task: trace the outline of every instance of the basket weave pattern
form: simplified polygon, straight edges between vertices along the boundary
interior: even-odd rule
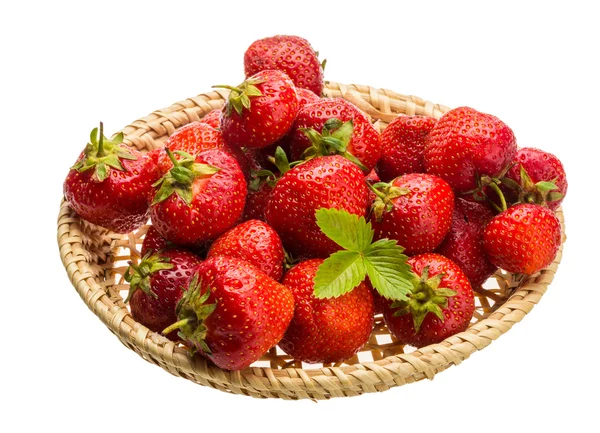
[[[562,256],[562,245],[553,263],[538,274],[523,279],[500,271],[476,295],[476,312],[470,328],[439,343],[415,350],[398,344],[389,335],[381,317],[377,316],[370,340],[357,355],[343,363],[332,365],[307,365],[294,361],[275,347],[250,367],[241,371],[222,370],[200,356],[191,357],[187,349],[151,331],[133,319],[123,301],[129,286],[122,278],[129,261],[139,262],[141,245],[148,226],[127,235],[116,234],[81,220],[63,199],[59,212],[57,235],[61,258],[72,284],[86,304],[119,339],[122,343],[148,361],[159,366],[174,375],[223,391],[252,396],[289,399],[322,399],[382,391],[433,376],[452,365],[458,365],[473,353],[484,348],[518,322],[538,303],[554,276]],[[136,121],[123,129],[126,143],[144,151],[160,147],[177,128],[199,119],[212,110],[223,106],[228,90],[218,90],[181,101]],[[353,102],[374,118],[376,127],[381,130],[398,114],[425,115],[437,118],[450,109],[412,96],[405,96],[392,91],[365,86],[328,83],[324,93],[331,97],[343,97]],[[563,228],[563,243],[565,239],[563,213],[559,210],[558,215]]]

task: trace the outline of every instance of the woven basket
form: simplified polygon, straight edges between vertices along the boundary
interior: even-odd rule
[[[63,264],[73,285],[86,304],[119,339],[122,343],[148,361],[161,367],[172,374],[218,390],[257,397],[292,399],[323,399],[382,391],[433,376],[452,365],[458,365],[476,351],[484,348],[519,322],[539,301],[552,280],[562,255],[562,244],[555,260],[548,268],[533,276],[525,277],[499,272],[484,285],[485,289],[477,290],[475,315],[469,329],[439,343],[418,349],[400,345],[391,338],[380,315],[376,317],[374,330],[369,341],[357,355],[343,363],[332,365],[309,365],[295,362],[277,348],[273,349],[250,367],[241,371],[223,371],[200,356],[191,357],[187,349],[151,331],[133,319],[123,301],[129,287],[122,277],[128,261],[139,262],[141,244],[148,227],[126,235],[119,235],[81,220],[63,199],[58,219],[58,243]],[[210,111],[223,105],[229,91],[218,90],[187,99],[135,121],[123,129],[126,143],[146,151],[160,146],[177,128],[201,118]],[[387,90],[358,85],[328,83],[325,90],[326,96],[347,98],[374,117],[376,127],[382,130],[398,113],[425,115],[437,118],[450,109],[412,96],[406,96]],[[562,225],[565,241],[563,213],[559,210],[558,215]]]

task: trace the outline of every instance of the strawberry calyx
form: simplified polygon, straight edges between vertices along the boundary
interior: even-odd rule
[[[121,132],[108,140],[103,134],[103,124],[101,121],[99,128],[94,128],[90,134],[90,141],[84,150],[84,157],[74,164],[71,168],[79,172],[83,172],[93,168],[94,172],[93,178],[99,182],[104,181],[108,176],[110,172],[110,167],[122,171],[126,171],[122,165],[120,159],[136,160],[137,158],[129,152],[121,145],[125,136]]]
[[[520,165],[520,183],[511,178],[505,176],[501,179],[502,184],[514,191],[517,195],[517,199],[513,204],[520,204],[524,203],[531,204],[538,204],[547,207],[549,202],[557,201],[563,198],[564,194],[560,192],[555,179],[548,181],[533,182],[523,165]]]
[[[195,180],[209,178],[221,169],[210,165],[195,162],[195,157],[188,153],[183,151],[175,151],[174,153],[180,156],[180,160],[176,159],[171,149],[164,148],[174,166],[160,179],[151,186],[156,188],[160,186],[153,200],[152,205],[159,203],[165,200],[175,193],[190,207],[193,197],[192,186]]]
[[[489,203],[495,211],[499,213],[507,209],[508,205],[505,197],[500,187],[505,181],[507,172],[513,167],[514,163],[510,163],[496,176],[483,175],[481,176],[476,172],[475,177],[476,189],[466,191],[461,194],[466,196],[471,195],[475,201],[483,202],[484,201]],[[486,190],[491,190],[499,200],[500,204],[487,195]]]
[[[251,179],[248,186],[252,191],[258,191],[265,182],[272,188],[275,186],[280,177],[289,171],[293,167],[304,161],[297,161],[290,163],[284,150],[279,145],[275,151],[273,156],[269,156],[268,159],[278,170],[278,174],[276,174],[272,171],[267,169],[255,170],[251,170]]]
[[[130,285],[129,292],[124,302],[128,303],[135,292],[140,289],[146,294],[157,298],[157,295],[152,290],[150,286],[150,278],[153,273],[166,269],[171,269],[175,266],[169,262],[169,257],[163,257],[158,253],[150,252],[144,256],[137,266],[133,262],[129,262],[129,266],[124,274],[124,278]]]
[[[407,188],[401,188],[392,185],[393,181],[388,183],[384,182],[378,182],[374,184],[366,183],[376,196],[376,198],[373,202],[371,209],[372,214],[378,222],[381,222],[384,213],[392,211],[393,207],[393,199],[401,196],[406,195],[410,192]]]
[[[193,343],[192,353],[201,350],[206,354],[213,354],[206,343],[207,328],[204,322],[214,311],[218,303],[206,304],[210,295],[210,290],[206,290],[202,294],[202,281],[198,279],[198,275],[195,274],[189,286],[176,306],[176,313],[178,321],[174,323],[161,332],[164,336],[174,331],[179,329],[178,336],[186,341]]]
[[[252,97],[263,96],[262,92],[255,86],[264,82],[266,80],[250,78],[246,80],[237,87],[226,85],[214,85],[213,88],[222,88],[229,89],[231,92],[227,99],[226,110],[226,114],[229,116],[234,109],[240,117],[244,110],[250,110]]]
[[[432,313],[442,321],[446,320],[442,311],[448,307],[448,298],[455,296],[457,292],[447,288],[440,288],[439,286],[445,274],[441,273],[429,278],[429,266],[424,267],[420,277],[414,273],[413,286],[413,291],[408,293],[408,300],[395,301],[391,304],[391,308],[396,309],[393,316],[402,316],[408,314],[412,314],[415,334],[419,332],[422,323],[428,313]]]
[[[344,122],[336,118],[330,118],[325,123],[320,133],[313,128],[299,128],[309,140],[311,144],[302,154],[304,160],[309,160],[316,157],[331,155],[340,155],[356,164],[365,172],[369,171],[347,148],[352,138],[354,125],[352,120]]]

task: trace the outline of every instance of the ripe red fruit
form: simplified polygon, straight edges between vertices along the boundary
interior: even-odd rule
[[[306,88],[297,87],[296,90],[298,95],[299,109],[305,106],[319,101],[320,97],[312,91],[305,89]]]
[[[144,237],[142,244],[140,254],[141,252],[142,257],[146,256],[149,252],[157,252],[162,249],[169,247],[173,245],[161,236],[156,228],[152,225],[150,225]]]
[[[467,277],[456,264],[446,257],[433,253],[428,253],[412,257],[407,261],[420,281],[415,281],[415,287],[408,301],[400,301],[388,303],[384,310],[384,320],[390,332],[400,343],[418,347],[439,343],[450,336],[467,329],[474,312],[474,294]]]
[[[244,209],[247,185],[238,163],[223,151],[215,149],[210,149],[197,154],[195,158],[188,154],[181,154],[179,162],[171,154],[174,167],[160,180],[160,189],[156,192],[151,208],[151,220],[161,236],[176,245],[189,246],[197,246],[206,241],[214,239],[234,225],[240,218]]]
[[[479,180],[483,175],[492,178],[499,176],[509,165],[515,156],[517,149],[516,140],[512,130],[508,126],[495,116],[477,111],[468,107],[459,107],[444,114],[430,132],[424,152],[424,161],[427,172],[440,177],[447,181],[458,194],[480,188]]]
[[[556,210],[562,202],[567,192],[568,184],[565,171],[562,162],[553,154],[538,149],[525,147],[518,150],[514,159],[515,165],[507,172],[506,177],[515,181],[516,185],[521,186],[512,194],[508,194],[507,198],[510,202],[545,204],[552,210]],[[521,177],[521,170],[524,170],[529,179]],[[551,182],[556,188],[546,185]]]
[[[221,109],[214,109],[208,113],[198,121],[201,123],[204,123],[216,129],[220,128],[220,118],[222,111]]]
[[[253,75],[260,71],[267,69],[276,69],[285,72],[292,80],[297,87],[308,89],[317,95],[321,95],[323,88],[323,68],[318,59],[318,55],[307,40],[297,36],[279,35],[254,41],[244,54],[244,66],[246,77]]]
[[[101,123],[99,132],[96,127],[91,134],[91,140],[67,175],[63,187],[65,199],[80,217],[90,222],[118,233],[127,233],[137,229],[147,222],[149,215],[148,201],[153,191],[152,185],[160,176],[155,162],[145,154],[123,144],[123,133],[109,140],[103,136]]]
[[[433,251],[440,245],[450,228],[454,203],[454,194],[448,183],[438,177],[429,174],[411,173],[397,178],[392,182],[377,192],[378,198],[373,202],[371,220],[372,226],[375,231],[375,239],[394,239],[405,248],[405,254],[410,255]]]
[[[292,168],[279,179],[268,200],[265,215],[266,220],[278,233],[286,250],[296,257],[327,257],[340,248],[337,244],[326,236],[317,226],[315,212],[321,208],[329,208],[342,209],[356,215],[365,216],[367,208],[368,191],[363,174],[357,165],[340,156],[335,155],[316,158]]]
[[[249,220],[234,227],[226,232],[214,241],[207,254],[207,258],[219,256],[234,257],[248,262],[254,265],[276,281],[279,281],[283,272],[283,264],[285,257],[285,253],[280,239],[276,232],[267,224],[258,220]]]
[[[540,205],[530,204],[518,204],[495,216],[485,228],[483,240],[483,245],[489,260],[497,266],[509,272],[531,275],[549,266],[555,258],[561,243],[561,228],[559,220],[551,210]]]
[[[477,290],[497,269],[486,257],[483,246],[483,233],[485,228],[495,215],[488,206],[484,204],[465,200],[458,197],[455,201],[451,227],[445,239],[436,252],[447,257],[456,263],[468,277],[472,287]]]
[[[380,136],[381,148],[381,156],[377,164],[377,171],[381,179],[386,182],[390,182],[395,178],[404,174],[413,173],[425,173],[425,167],[423,159],[423,155],[426,142],[429,133],[438,121],[434,118],[423,116],[403,116],[401,115],[392,121],[383,131]]]
[[[318,267],[323,263],[324,259],[313,259],[299,263],[285,274],[283,284],[290,289],[294,296],[295,304],[294,316],[279,346],[285,352],[297,360],[309,363],[322,363],[339,362],[349,358],[359,351],[368,340],[373,328],[374,303],[372,293],[364,281],[351,291],[338,297],[319,299],[314,296],[314,280]]]
[[[163,331],[167,333],[180,328],[179,335],[190,348],[214,362],[218,367],[229,370],[239,370],[247,367],[280,341],[292,318],[294,310],[294,302],[292,294],[286,287],[272,279],[249,263],[238,259],[227,257],[213,257],[199,264],[197,278],[190,285],[176,309],[178,321]]]
[[[291,127],[296,117],[299,106],[297,93],[294,85],[287,75],[277,70],[264,70],[253,75],[237,87],[223,86],[215,86],[229,88],[231,91],[225,103],[220,122],[220,128],[227,143],[234,147],[262,148],[274,143],[283,137]]]
[[[138,265],[131,264],[125,274],[125,278],[130,284],[129,294],[125,302],[129,302],[133,318],[153,331],[160,332],[177,320],[175,312],[175,308],[189,284],[201,261],[197,256],[184,250],[175,248],[168,248],[163,250],[145,255]],[[178,338],[174,332],[166,336],[174,341]]]
[[[291,133],[290,153],[293,161],[304,159],[308,156],[323,156],[331,154],[340,154],[344,156],[348,153],[359,161],[364,167],[365,175],[374,168],[381,154],[379,134],[365,114],[353,104],[341,98],[326,98],[305,106],[299,111]],[[336,130],[341,130],[340,125],[332,124],[330,119],[337,119],[343,123],[352,121],[351,133],[339,139],[337,145],[332,147],[322,137],[328,134],[333,135]]]

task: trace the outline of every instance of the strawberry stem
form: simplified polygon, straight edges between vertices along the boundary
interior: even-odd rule
[[[501,203],[501,206],[496,206],[498,205],[494,206],[499,209],[500,212],[507,210],[507,204],[504,195],[497,184],[493,181],[489,183],[489,187],[494,191],[499,198]]]
[[[103,122],[100,122],[99,126],[98,137],[98,144],[97,157],[102,157],[106,155],[104,155],[103,130]]]
[[[243,90],[238,87],[227,85],[213,85],[212,88],[223,88],[240,93],[240,94],[243,93]]]
[[[193,318],[184,318],[172,324],[166,328],[161,332],[164,335],[168,335],[169,333],[189,324],[192,319]]]

